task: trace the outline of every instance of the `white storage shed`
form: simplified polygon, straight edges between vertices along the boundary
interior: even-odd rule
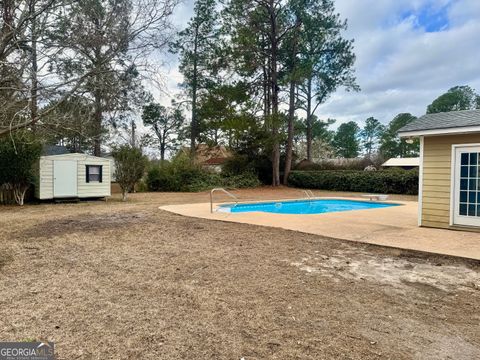
[[[46,199],[77,198],[99,198],[111,196],[111,184],[110,161],[111,160],[79,153],[65,154],[41,156],[38,164],[35,188],[35,197],[42,200]]]

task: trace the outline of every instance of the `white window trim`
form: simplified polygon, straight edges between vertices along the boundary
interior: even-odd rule
[[[100,181],[101,179],[103,183],[102,175],[103,177],[103,168],[102,170],[103,165],[97,164],[86,164],[86,168],[87,166],[89,169],[89,174],[88,183],[91,184],[89,183],[98,184],[96,183],[100,184],[102,182]],[[90,169],[92,168],[97,168],[99,169],[99,173],[98,174],[92,173],[90,173]],[[92,175],[97,175],[99,176],[99,180],[91,180],[90,177]]]
[[[456,186],[456,149],[462,147],[479,147],[480,143],[470,143],[466,144],[452,144],[451,163],[451,169],[450,200],[450,219],[449,226],[455,226],[454,219],[455,206]],[[464,225],[457,225],[460,226],[466,226]]]
[[[410,137],[426,136],[428,135],[432,136],[437,135],[446,135],[459,134],[480,133],[480,126],[470,126],[468,127],[462,127],[443,129],[421,130],[415,131],[399,132],[399,135],[401,138]]]

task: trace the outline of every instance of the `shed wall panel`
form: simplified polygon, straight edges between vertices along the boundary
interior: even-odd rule
[[[111,195],[111,188],[110,184],[111,180],[110,160],[91,156],[83,154],[66,154],[64,155],[44,156],[40,158],[38,174],[38,184],[36,192],[36,196],[40,199],[53,199],[54,195],[53,186],[54,186],[53,175],[53,162],[56,160],[73,160],[77,161],[77,181],[78,197],[82,198],[91,197],[103,197]],[[102,165],[102,182],[91,182],[87,183],[86,178],[86,165]]]

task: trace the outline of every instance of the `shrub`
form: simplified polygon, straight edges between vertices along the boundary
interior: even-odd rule
[[[250,158],[246,155],[236,155],[226,160],[223,166],[222,173],[225,177],[238,176],[242,176],[251,180],[254,178],[258,181],[264,184],[271,184],[272,180],[272,164],[270,158],[264,155],[258,155],[253,158]]]
[[[147,164],[147,160],[140,150],[127,145],[123,145],[115,149],[112,154],[115,162],[115,178],[122,190],[122,200],[126,202],[128,192],[134,190],[135,184],[143,177]]]
[[[297,165],[296,170],[303,171],[312,171],[335,170],[363,170],[367,167],[372,165],[376,166],[375,162],[367,158],[358,158],[354,159],[326,159],[315,163],[306,161],[302,162]]]
[[[223,177],[222,182],[224,187],[231,188],[250,188],[259,186],[261,184],[256,174],[249,172],[246,173],[232,176]]]
[[[20,205],[24,204],[25,195],[28,189],[34,181],[35,177],[34,172],[34,165],[39,159],[41,152],[41,144],[30,134],[26,132],[18,132],[11,136],[0,139],[0,188],[9,188],[13,190],[15,202]]]
[[[345,159],[341,158],[324,159],[314,163],[305,159],[296,165],[295,170],[302,171],[311,171],[334,170],[363,170],[369,167],[374,167],[378,170],[384,162],[384,159],[379,155],[375,154],[370,157]]]
[[[223,165],[222,173],[226,175],[238,175],[243,174],[249,172],[254,172],[254,168],[253,164],[246,155],[235,155],[235,156],[228,158]]]
[[[187,192],[194,192],[207,190],[216,187],[242,188],[245,187],[254,187],[259,185],[259,181],[256,175],[252,173],[236,174],[219,174],[209,172],[194,164],[186,157],[179,157],[170,163],[165,164],[161,167],[154,167],[149,170],[146,179],[147,186],[150,191]]]
[[[418,171],[412,170],[369,171],[350,171],[346,170],[338,171],[293,171],[290,175],[288,180],[289,186],[304,188],[338,191],[366,192],[400,194],[414,195],[418,194]]]

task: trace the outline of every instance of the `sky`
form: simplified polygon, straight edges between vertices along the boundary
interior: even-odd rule
[[[343,19],[348,19],[348,28],[343,35],[347,38],[354,39],[354,51],[357,57],[355,66],[357,82],[361,88],[361,92],[347,92],[340,90],[333,94],[319,109],[317,113],[320,119],[337,118],[337,124],[348,121],[356,121],[361,126],[367,118],[372,116],[386,124],[396,115],[403,112],[409,112],[416,116],[425,115],[426,108],[434,99],[455,85],[469,85],[480,92],[480,0],[335,0],[336,9]],[[165,74],[166,93],[172,95],[179,91],[176,85],[182,81],[175,58],[170,58],[164,68]],[[184,27],[192,13],[193,0],[187,0],[176,9],[173,22],[180,28]],[[168,103],[168,97],[165,93],[159,100],[164,103]]]

